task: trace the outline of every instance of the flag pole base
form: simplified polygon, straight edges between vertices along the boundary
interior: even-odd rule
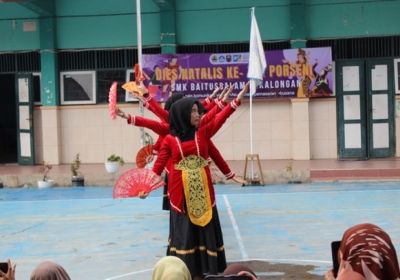
[[[259,184],[263,186],[265,185],[264,183],[262,171],[260,162],[258,154],[247,154],[245,159],[245,163],[243,176],[244,180],[245,180],[250,183],[254,183],[256,182],[261,183]],[[249,158],[251,160],[257,159],[259,170],[259,178],[254,178],[253,174],[252,173],[249,177],[247,174],[247,166]]]

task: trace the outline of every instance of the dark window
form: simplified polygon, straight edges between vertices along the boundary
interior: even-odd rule
[[[400,57],[400,36],[388,36],[386,37],[371,37],[349,38],[336,39],[318,40],[307,40],[307,47],[311,48],[316,47],[332,47],[332,55],[334,60],[341,59],[356,59],[377,58]]]
[[[103,71],[97,71],[98,93],[98,103],[100,104],[109,102],[108,100],[110,88],[114,81],[118,83],[117,90],[117,102],[125,102],[125,90],[120,87],[125,83],[126,79],[126,70],[105,70]]]
[[[33,87],[34,101],[35,104],[41,104],[41,88],[40,81],[41,83],[40,75],[33,75],[32,80]]]

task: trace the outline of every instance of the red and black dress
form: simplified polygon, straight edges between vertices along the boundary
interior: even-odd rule
[[[166,163],[171,160],[172,168],[170,169],[168,191],[171,205],[170,218],[170,238],[168,246],[168,254],[177,256],[183,260],[189,269],[193,277],[200,274],[217,274],[226,268],[226,260],[221,227],[216,206],[215,196],[211,173],[207,159],[209,158],[209,141],[217,132],[226,120],[240,104],[235,100],[228,106],[214,117],[210,122],[197,128],[191,127],[190,122],[190,113],[192,105],[196,103],[202,109],[200,102],[193,98],[185,98],[176,102],[170,111],[170,134],[165,137],[153,168],[154,172],[160,176]],[[184,111],[184,114],[173,110]]]

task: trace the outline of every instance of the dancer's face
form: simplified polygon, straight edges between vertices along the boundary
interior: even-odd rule
[[[191,125],[198,127],[197,126],[199,125],[200,119],[200,115],[198,111],[198,107],[197,104],[194,104],[191,111]]]

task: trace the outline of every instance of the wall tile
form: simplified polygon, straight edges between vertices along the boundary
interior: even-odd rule
[[[289,121],[274,121],[272,122],[271,123],[271,139],[272,141],[279,140],[290,140],[291,136],[291,125]]]
[[[325,159],[330,158],[330,143],[329,139],[312,139],[310,143],[311,159]]]
[[[271,141],[271,159],[290,159],[291,157],[291,145],[290,140],[281,140],[279,141]]]
[[[293,122],[292,135],[292,139],[293,141],[306,140],[308,141],[310,136],[309,127],[309,121],[307,120],[303,121],[299,121]]]

